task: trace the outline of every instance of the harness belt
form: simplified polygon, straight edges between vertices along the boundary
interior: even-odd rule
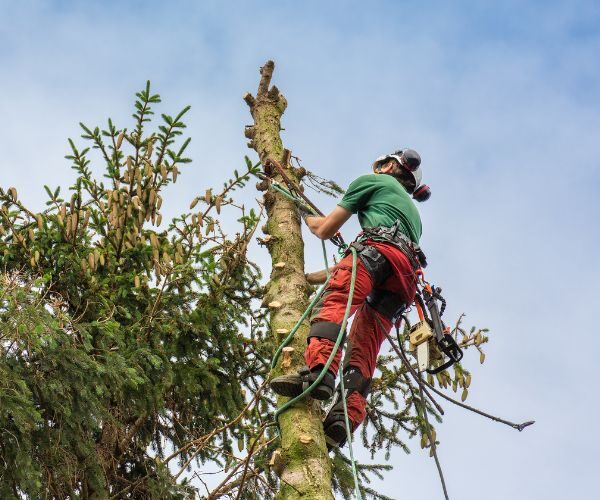
[[[393,322],[406,308],[406,305],[398,294],[377,288],[388,278],[391,272],[391,266],[387,259],[374,246],[366,245],[359,241],[356,241],[351,244],[357,251],[359,257],[373,280],[373,289],[366,299],[367,304]],[[402,250],[405,255],[407,255],[414,270],[414,264],[406,250]]]
[[[374,247],[363,243],[368,239],[390,243],[400,250],[409,260],[414,271],[426,265],[425,256],[419,247],[400,231],[399,222],[390,227],[381,226],[365,229],[356,241],[350,244],[356,251],[364,266],[370,275],[373,283],[373,289],[366,300],[367,304],[393,322],[407,307],[398,294],[378,289],[390,275],[392,270],[391,265],[382,253]],[[339,331],[340,325],[332,322],[324,321],[312,324],[307,340],[310,341],[310,337],[325,338],[335,343]],[[346,337],[345,331],[342,343]]]
[[[414,270],[427,267],[427,262],[426,257],[421,248],[400,231],[400,224],[398,220],[393,226],[389,227],[380,226],[364,229],[360,238],[363,242],[366,239],[372,239],[376,241],[381,241],[389,243],[395,246],[407,256]]]

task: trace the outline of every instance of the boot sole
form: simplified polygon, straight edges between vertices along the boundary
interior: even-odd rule
[[[295,380],[285,380],[285,376],[281,376],[283,377],[278,377],[272,381],[271,380],[270,386],[273,391],[279,395],[287,397],[296,397],[302,393],[302,384]]]
[[[303,391],[302,383],[299,383],[297,379],[286,379],[286,376],[282,376],[271,381],[270,386],[273,391],[281,396],[292,397],[299,396]],[[327,400],[331,398],[333,394],[333,389],[320,383],[309,395],[314,399],[321,400]]]

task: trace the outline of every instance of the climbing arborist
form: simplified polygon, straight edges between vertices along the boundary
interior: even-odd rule
[[[373,164],[373,174],[364,175],[352,182],[342,199],[327,217],[306,216],[305,220],[311,232],[321,239],[330,239],[353,214],[357,214],[363,231],[353,244],[358,253],[355,286],[350,314],[356,314],[350,330],[348,352],[343,368],[348,412],[352,433],[366,417],[366,402],[380,347],[393,322],[414,299],[417,282],[416,270],[426,265],[424,256],[418,245],[422,230],[419,213],[412,200],[426,201],[431,195],[429,187],[421,184],[420,154],[410,148],[379,157]],[[307,365],[296,374],[280,376],[271,381],[271,387],[278,394],[291,397],[298,396],[317,378],[332,352],[342,324],[349,293],[352,270],[352,256],[348,253],[333,269],[331,278],[320,300],[313,309],[307,347],[304,354]],[[336,398],[324,421],[324,429],[329,446],[341,446],[346,440],[346,431],[340,394],[336,394]],[[322,381],[310,393],[311,397],[321,400],[329,400],[335,393],[335,377],[341,361],[339,350]]]

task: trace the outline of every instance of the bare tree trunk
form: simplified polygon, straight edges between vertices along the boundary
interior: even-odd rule
[[[293,203],[281,196],[267,193],[265,199],[268,221],[263,229],[273,264],[270,282],[267,286],[264,301],[271,310],[271,332],[279,343],[295,324],[307,306],[310,288],[304,273],[304,249],[299,218]],[[283,414],[280,419],[282,443],[272,462],[282,480],[278,498],[293,499],[297,498],[326,500],[333,499],[331,488],[331,466],[323,434],[320,408],[314,401],[309,399],[300,402]],[[282,164],[291,180],[299,181],[302,172],[291,167],[280,137],[280,119],[287,106],[285,98],[274,85],[269,88],[274,67],[273,61],[268,61],[261,69],[261,78],[256,98],[249,93],[244,96],[254,119],[254,125],[246,127],[246,137],[250,138],[249,147],[256,150],[264,166],[269,157],[277,160]],[[278,365],[275,375],[294,372],[304,364],[303,356],[309,326],[305,324],[298,331],[291,346],[291,357],[283,356],[285,367]],[[279,398],[280,405],[288,398]]]

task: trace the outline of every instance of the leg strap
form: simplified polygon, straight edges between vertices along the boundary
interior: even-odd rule
[[[348,366],[344,371],[344,387],[346,390],[346,398],[354,392],[358,392],[365,398],[367,397],[370,391],[371,383],[372,379],[362,376],[360,369],[353,366]]]
[[[366,297],[366,302],[374,309],[393,322],[396,318],[406,310],[407,306],[399,295],[391,292],[379,289],[375,289]]]
[[[372,379],[362,376],[360,369],[358,367],[348,366],[344,370],[344,385],[346,400],[353,392],[358,392],[366,399],[370,391]],[[343,416],[343,409],[341,397],[341,385],[338,383],[336,390],[336,394],[334,402],[326,418],[326,422],[330,414],[342,411]]]
[[[311,337],[314,337],[327,339],[335,343],[337,340],[340,331],[341,325],[333,322],[325,321],[317,321],[311,325],[311,328],[307,340],[309,341]],[[345,340],[346,336],[346,331],[343,331],[342,344]]]

